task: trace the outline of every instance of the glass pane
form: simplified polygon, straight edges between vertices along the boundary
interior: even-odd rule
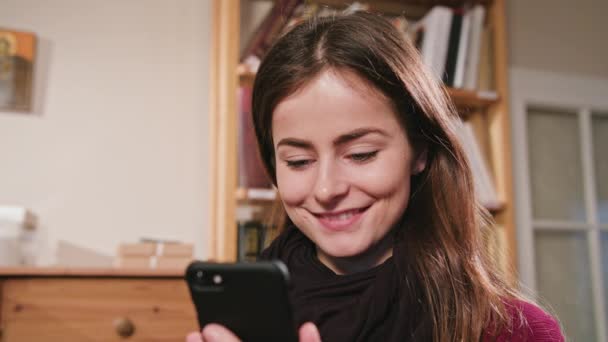
[[[608,223],[608,139],[608,114],[601,115],[597,114],[592,116],[593,153],[594,159],[596,186],[597,200],[598,220],[602,223]]]
[[[533,219],[542,219],[580,221],[585,221],[585,213],[580,150],[580,144],[578,118],[578,114],[541,109],[528,109],[528,140]]]
[[[535,247],[537,287],[542,303],[546,302],[563,324],[568,340],[577,341],[596,341],[591,279],[587,238],[586,232],[542,231],[535,231]]]

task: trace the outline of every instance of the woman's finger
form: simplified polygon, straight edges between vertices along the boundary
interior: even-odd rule
[[[315,323],[307,322],[302,325],[299,330],[299,341],[302,342],[321,342],[321,340],[319,332],[317,328],[314,324]]]
[[[226,328],[221,325],[212,323],[205,326],[202,331],[202,341],[207,342],[240,342],[240,339],[236,335]]]
[[[188,334],[186,338],[186,342],[203,342],[202,337],[200,332],[192,332]]]

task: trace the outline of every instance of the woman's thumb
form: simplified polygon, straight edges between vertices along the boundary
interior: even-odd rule
[[[314,324],[315,323],[307,322],[302,325],[299,330],[299,341],[302,342],[321,342],[321,340],[319,332],[317,328]]]

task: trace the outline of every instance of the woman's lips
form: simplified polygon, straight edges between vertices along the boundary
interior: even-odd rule
[[[328,229],[334,231],[339,231],[346,230],[349,228],[361,218],[365,212],[369,207],[368,207],[345,210],[337,212],[327,213],[315,213],[314,215],[323,226]]]

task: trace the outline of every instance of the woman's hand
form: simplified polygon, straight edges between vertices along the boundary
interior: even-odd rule
[[[229,330],[222,326],[217,324],[208,324],[203,329],[201,333],[197,332],[190,333],[186,338],[186,342],[240,342],[240,339]],[[299,342],[321,342],[320,335],[316,326],[313,323],[309,322],[302,325],[299,330]]]

